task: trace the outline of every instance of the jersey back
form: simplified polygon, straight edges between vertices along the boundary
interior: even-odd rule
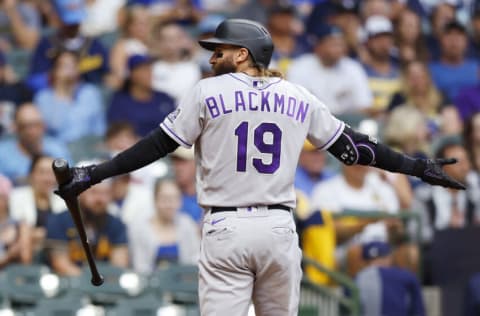
[[[300,152],[306,137],[319,149],[327,149],[341,134],[345,124],[331,115],[326,106],[304,88],[277,77],[252,77],[243,73],[231,73],[215,77],[200,80],[191,93],[183,97],[177,109],[168,116],[160,125],[167,134],[184,147],[191,147],[194,143],[197,169],[197,190],[198,202],[205,208],[213,206],[232,206],[241,207],[261,205],[280,204],[295,207],[294,176]]]

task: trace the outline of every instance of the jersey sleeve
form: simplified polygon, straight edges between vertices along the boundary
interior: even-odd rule
[[[193,145],[200,134],[203,126],[203,117],[204,119],[203,110],[203,102],[201,98],[201,88],[200,83],[197,83],[191,92],[185,95],[181,100],[177,109],[170,113],[160,125],[161,128],[173,139],[181,146],[189,148]]]
[[[337,139],[342,133],[345,126],[345,123],[333,116],[327,107],[314,96],[305,90],[305,92],[309,94],[313,108],[312,115],[307,135],[308,140],[318,149],[325,150],[329,148]]]

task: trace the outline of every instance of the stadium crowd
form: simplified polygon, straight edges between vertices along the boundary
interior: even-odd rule
[[[318,151],[306,141],[301,154],[295,180],[298,197],[296,216],[304,254],[329,268],[357,276],[359,287],[368,282],[372,261],[388,255],[391,260],[381,265],[398,267],[392,274],[406,282],[405,288],[413,288],[418,316],[425,312],[415,286],[436,284],[430,272],[432,246],[438,233],[447,230],[460,230],[480,225],[480,1],[474,0],[190,0],[1,0],[0,5],[0,269],[11,263],[44,263],[61,275],[79,275],[84,257],[73,222],[62,200],[52,193],[57,184],[50,166],[54,158],[61,157],[76,165],[106,159],[127,148],[158,125],[197,81],[210,75],[209,52],[197,46],[197,40],[211,35],[222,20],[228,17],[247,18],[263,23],[271,33],[275,47],[271,68],[279,69],[287,79],[303,86],[325,103],[332,112],[352,126],[413,157],[456,157],[459,163],[445,167],[446,173],[467,185],[466,192],[425,185],[418,179],[363,166],[341,166],[324,152]],[[196,203],[194,151],[180,148],[167,158],[130,174],[104,181],[79,196],[87,231],[97,259],[147,274],[160,265],[175,263],[194,264],[198,257],[202,208]],[[327,275],[306,271],[313,281],[323,284],[332,284]],[[342,216],[350,211],[363,212],[379,211],[386,216]],[[400,220],[410,213],[419,218],[418,222]],[[396,278],[384,278],[384,282],[395,282]]]

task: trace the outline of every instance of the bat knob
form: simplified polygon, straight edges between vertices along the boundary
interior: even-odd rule
[[[70,170],[69,165],[67,161],[63,159],[55,159],[52,164],[52,168],[54,172],[57,182],[61,185],[68,183],[71,180],[72,176],[70,173]]]
[[[92,277],[91,282],[91,284],[95,286],[99,286],[103,284],[104,283],[104,279],[103,276],[100,275]]]

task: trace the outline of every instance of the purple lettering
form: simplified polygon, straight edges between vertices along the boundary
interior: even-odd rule
[[[309,108],[309,104],[302,101],[301,101],[299,105],[298,111],[296,117],[297,122],[300,119],[303,124],[305,119]]]
[[[276,92],[274,95],[274,112],[277,112],[277,108],[281,108],[280,114],[284,114],[285,97],[284,95],[280,95],[280,97]]]
[[[256,96],[259,94],[255,93],[257,92],[251,91],[249,93],[249,110],[253,111],[257,111],[258,109],[258,105],[254,107],[253,104],[252,96]]]
[[[291,117],[294,117],[296,106],[296,99],[292,97],[289,97],[288,100],[287,115]]]
[[[212,118],[215,118],[220,115],[220,111],[219,111],[217,103],[214,97],[209,97],[205,99],[206,104],[209,110],[210,114]]]
[[[223,110],[223,114],[231,113],[233,111],[230,109],[226,109],[225,107],[224,98],[223,100],[223,95],[221,94],[219,94],[219,97],[222,109]]]
[[[261,91],[261,111],[265,111],[264,108],[266,108],[266,111],[270,112],[270,108],[268,99],[270,92]]]
[[[240,107],[244,108],[243,109],[243,111],[246,111],[246,108],[244,98],[242,92],[243,91],[235,91],[235,96],[236,112],[238,112]]]

